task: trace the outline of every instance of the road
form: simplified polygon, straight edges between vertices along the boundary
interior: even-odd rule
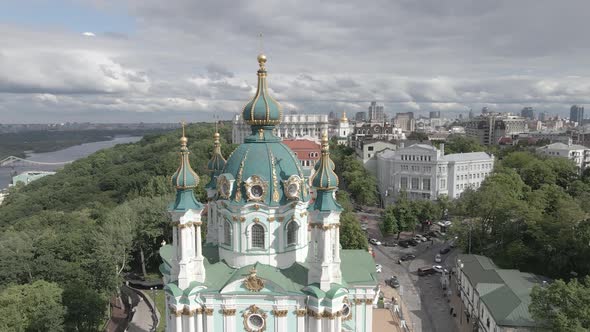
[[[443,332],[456,331],[457,327],[450,314],[450,306],[443,292],[440,281],[441,275],[437,274],[428,276],[418,277],[417,268],[439,264],[445,266],[451,266],[458,250],[454,250],[443,256],[443,263],[435,263],[434,258],[440,249],[448,245],[442,240],[436,239],[431,246],[430,242],[422,243],[415,247],[404,248],[398,247],[373,246],[376,263],[383,265],[382,272],[379,276],[380,281],[384,281],[393,275],[397,276],[400,283],[398,291],[410,313],[414,332],[423,331]],[[363,214],[368,225],[369,236],[381,239],[380,233],[377,226],[377,217]],[[416,255],[416,260],[398,263],[399,257],[410,253]],[[407,237],[412,235],[408,234],[403,234]],[[391,241],[391,237],[386,240]]]

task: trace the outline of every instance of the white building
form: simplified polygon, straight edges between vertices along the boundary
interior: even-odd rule
[[[571,159],[582,172],[585,169],[590,166],[590,148],[586,147],[582,145],[571,144],[557,143],[553,143],[536,149],[536,153],[548,156],[566,158]]]
[[[446,195],[452,198],[459,197],[462,192],[468,188],[477,188],[493,169],[494,157],[482,152],[443,155],[444,143],[439,150],[434,146],[423,144],[415,144],[408,147],[401,147],[394,151],[385,151],[377,155],[377,175],[379,188],[384,204],[391,204],[396,200],[401,191],[405,191],[409,199],[427,199],[434,200],[441,195]]]
[[[480,187],[484,179],[492,172],[494,165],[494,157],[484,152],[474,152],[470,153],[461,153],[445,155],[444,158],[448,163],[448,194],[449,198],[457,198],[468,188],[476,189]]]
[[[381,152],[387,150],[393,150],[397,149],[397,144],[386,141],[376,140],[377,141],[369,140],[363,140],[354,148],[358,158],[362,161],[364,167],[372,174],[376,174],[377,170],[377,155]]]
[[[456,272],[453,285],[453,291],[461,298],[460,307],[455,309],[456,315],[461,315],[458,319],[462,324],[462,330],[493,332],[536,331],[540,324],[533,319],[528,309],[531,302],[530,292],[535,285],[541,286],[547,279],[540,276],[511,269],[499,269],[492,260],[484,256],[474,255],[459,255],[454,268]]]
[[[287,115],[282,115],[282,119],[279,125],[276,126],[276,135],[282,138],[294,138],[307,136],[311,136],[317,139],[321,138],[322,133],[328,131],[329,125],[328,115],[320,114],[289,114]],[[245,138],[251,135],[251,126],[243,121],[241,114],[236,114],[233,121],[232,134],[232,143],[237,144],[243,144]]]
[[[350,124],[347,117],[345,112],[342,112],[342,117],[339,122],[338,127],[337,140],[338,144],[343,145],[348,145],[348,138],[351,134]]]

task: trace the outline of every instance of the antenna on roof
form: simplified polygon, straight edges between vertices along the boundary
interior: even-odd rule
[[[263,51],[263,33],[259,33],[258,38],[259,36],[259,48],[260,54],[261,54],[265,53]]]

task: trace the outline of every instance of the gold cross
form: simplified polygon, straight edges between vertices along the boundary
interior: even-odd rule
[[[182,128],[182,136],[185,137],[185,128],[186,122],[184,121],[181,122]]]
[[[264,53],[263,52],[263,33],[259,33],[259,42],[260,54]]]

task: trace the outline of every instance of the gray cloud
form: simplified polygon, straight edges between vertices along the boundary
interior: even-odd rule
[[[0,121],[19,122],[35,115],[45,119],[47,113],[64,120],[76,117],[125,121],[135,119],[135,113],[142,113],[144,120],[165,121],[173,114],[189,114],[197,120],[211,119],[213,112],[229,115],[239,111],[252,94],[256,84],[256,55],[261,49],[258,34],[264,32],[262,49],[268,54],[269,87],[286,109],[303,112],[354,111],[365,110],[370,100],[382,100],[388,112],[441,110],[452,114],[486,106],[500,110],[518,112],[524,105],[550,112],[565,112],[572,103],[590,103],[590,47],[585,36],[590,2],[583,0],[554,0],[488,1],[456,0],[443,1],[379,0],[370,2],[346,1],[193,1],[128,0],[124,3],[112,0],[88,0],[89,5],[99,5],[102,11],[127,11],[137,26],[136,31],[123,33],[106,29],[92,38],[81,36],[79,32],[50,27],[34,29],[11,25],[0,25],[3,41],[0,47]]]

